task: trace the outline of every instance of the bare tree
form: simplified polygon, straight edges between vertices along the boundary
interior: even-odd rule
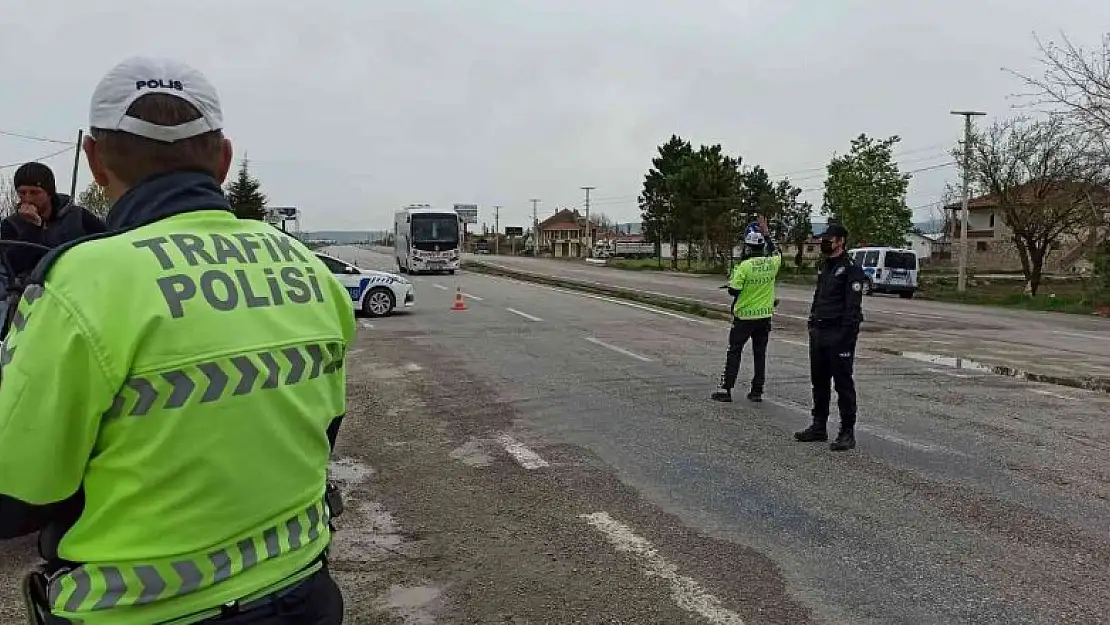
[[[591,221],[597,224],[598,230],[602,232],[609,232],[613,230],[615,223],[609,216],[601,212],[593,212],[591,215]]]
[[[970,172],[976,187],[992,196],[1017,252],[1030,293],[1035,295],[1040,285],[1045,260],[1049,251],[1067,236],[1080,240],[1086,233],[1103,229],[1110,196],[1107,192],[1108,168],[1104,153],[1093,134],[1074,128],[1063,117],[1050,117],[1044,120],[1020,117],[996,123],[973,138]]]
[[[14,214],[17,210],[19,205],[18,196],[12,180],[6,176],[0,175],[0,220]]]
[[[1074,44],[1062,33],[1060,43],[1046,42],[1034,35],[1039,50],[1044,71],[1040,77],[1030,76],[1011,70],[1006,70],[1021,79],[1033,92],[1022,95],[1035,106],[1047,107],[1049,112],[1063,115],[1071,122],[1085,131],[1099,133],[1103,139],[1110,130],[1110,33],[1103,36],[1100,46],[1090,51]]]

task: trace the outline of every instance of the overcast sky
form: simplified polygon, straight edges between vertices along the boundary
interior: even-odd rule
[[[638,220],[636,197],[656,146],[675,132],[697,143],[716,143],[777,175],[790,173],[819,205],[823,166],[857,134],[901,135],[904,171],[943,164],[963,128],[952,108],[975,108],[1007,116],[1022,85],[1000,68],[1037,71],[1034,31],[1051,39],[1062,30],[1077,42],[1092,46],[1110,25],[1110,3],[1100,0],[690,0],[364,0],[297,2],[278,0],[96,0],[0,0],[0,59],[4,59],[0,130],[68,141],[87,121],[88,97],[104,71],[123,58],[136,54],[175,56],[204,71],[220,90],[228,133],[240,156],[247,154],[273,205],[298,205],[306,229],[390,229],[393,210],[406,203],[477,203],[481,221],[493,223],[492,204],[502,204],[501,225],[525,225],[531,218],[530,198],[541,198],[540,218],[558,207],[582,205],[581,185],[596,185],[594,208],[620,221]],[[921,219],[956,172],[952,166],[917,174],[907,200]],[[31,160],[66,147],[0,135],[0,165]],[[73,152],[49,159],[62,187],[68,187]],[[79,187],[91,179],[82,165]]]

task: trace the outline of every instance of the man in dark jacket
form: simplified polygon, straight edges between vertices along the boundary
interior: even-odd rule
[[[71,196],[56,193],[55,179],[52,170],[42,163],[32,162],[23,165],[16,171],[13,180],[19,199],[18,211],[0,222],[0,238],[34,243],[52,248],[87,235],[104,232],[107,228],[102,220],[86,209],[73,203]],[[6,251],[13,270],[17,274],[29,273],[33,268],[41,255],[28,250]]]

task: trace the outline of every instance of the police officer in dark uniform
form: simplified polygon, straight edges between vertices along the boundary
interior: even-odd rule
[[[840,417],[840,430],[837,438],[829,447],[834,451],[845,451],[855,447],[854,429],[857,411],[856,394],[853,378],[853,361],[862,315],[862,297],[866,276],[862,270],[844,251],[849,231],[838,223],[830,223],[822,237],[821,250],[826,257],[821,267],[808,321],[811,377],[813,392],[812,424],[807,428],[794,434],[796,440],[802,442],[824,442],[828,440],[827,427],[831,396],[830,380],[837,391]]]

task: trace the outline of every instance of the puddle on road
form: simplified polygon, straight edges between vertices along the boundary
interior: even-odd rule
[[[356,486],[375,474],[375,470],[370,466],[351,458],[337,458],[332,460],[329,466],[329,474],[331,478],[342,483],[346,486]]]
[[[409,587],[394,585],[383,595],[378,600],[379,607],[402,619],[403,625],[433,625],[435,621],[435,614],[441,606],[442,589],[432,586],[413,586]]]
[[[921,352],[901,352],[899,355],[903,357],[927,363],[945,366],[958,369],[1008,375],[1015,375],[1011,373],[1003,373],[997,370],[1005,368],[987,365],[967,358],[946,356]]]
[[[483,441],[476,438],[472,438],[464,444],[450,452],[449,456],[453,459],[457,460],[469,466],[475,466],[484,467],[490,465],[493,461],[493,457],[485,451],[485,445]]]
[[[905,351],[880,347],[871,347],[876,351],[906,358],[921,362],[949,367],[955,369],[988,373],[1001,376],[1012,377],[1036,382],[1095,391],[1110,394],[1110,378],[1090,376],[1069,376],[1035,373],[1003,365],[990,365],[971,359],[923,352]]]
[[[390,512],[376,502],[348,501],[344,514],[334,520],[338,531],[333,535],[334,552],[337,559],[347,562],[372,563],[386,560],[396,557],[407,557],[414,546],[412,542],[406,542],[398,524]]]

